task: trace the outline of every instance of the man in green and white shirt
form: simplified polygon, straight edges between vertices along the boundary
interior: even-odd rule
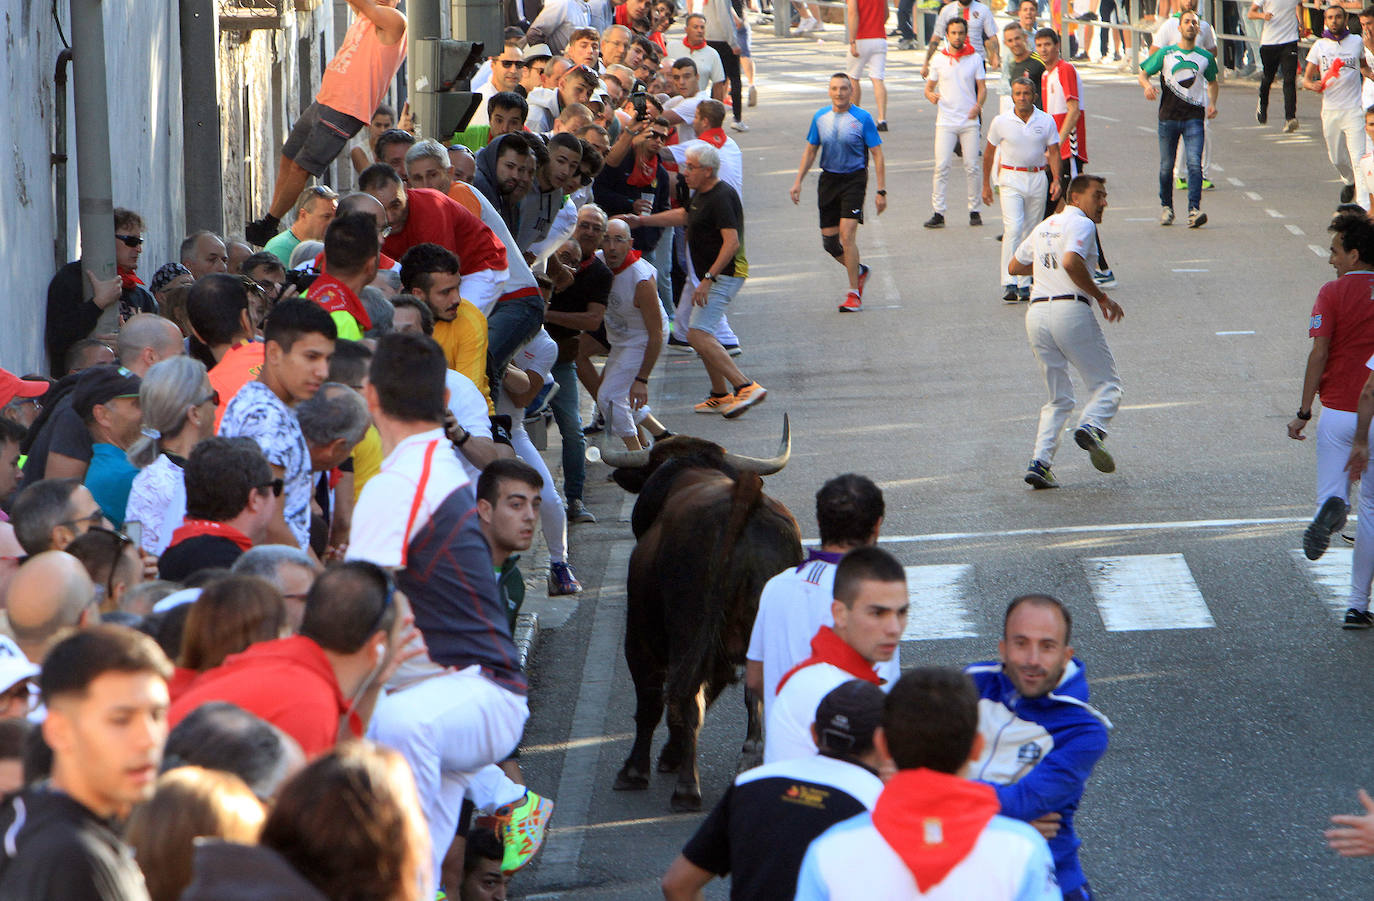
[[[1217,116],[1216,102],[1218,95],[1216,56],[1196,45],[1201,21],[1195,12],[1185,10],[1179,18],[1179,37],[1176,43],[1159,47],[1141,65],[1138,77],[1147,100],[1160,99],[1159,120],[1161,226],[1171,225],[1174,220],[1172,167],[1180,137],[1184,141],[1188,176],[1188,226],[1195,229],[1207,221],[1200,208],[1203,177],[1202,160],[1205,120]],[[1150,81],[1155,75],[1159,78],[1159,89]]]

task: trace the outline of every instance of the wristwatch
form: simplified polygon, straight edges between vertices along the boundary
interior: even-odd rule
[[[875,192],[877,196],[887,196],[887,189],[880,189]]]
[[[1310,421],[1313,415],[1310,410],[1304,413],[1300,408],[1295,414],[1296,418],[1302,421]]]
[[[713,274],[709,272],[701,277],[703,281],[708,280],[713,280],[717,277]]]

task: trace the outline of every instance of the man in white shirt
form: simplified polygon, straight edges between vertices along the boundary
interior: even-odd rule
[[[547,0],[525,36],[527,45],[546,44],[553,54],[562,54],[569,43],[573,30],[583,27],[594,27],[592,8],[586,0]]]
[[[1075,443],[1088,452],[1093,466],[1101,472],[1114,472],[1115,462],[1105,447],[1105,428],[1117,412],[1121,397],[1121,384],[1112,355],[1090,306],[1095,299],[1109,323],[1122,319],[1124,311],[1094,281],[1092,274],[1097,258],[1096,228],[1108,203],[1104,177],[1081,174],[1070,181],[1065,209],[1041,223],[1019,246],[1008,270],[1012,275],[1032,275],[1031,299],[1025,323],[1032,351],[1040,365],[1050,399],[1041,409],[1035,449],[1024,480],[1036,490],[1059,487],[1050,468],[1065,424],[1076,403],[1068,366],[1071,362],[1092,394],[1074,433]]]
[[[816,515],[821,541],[820,548],[809,550],[806,561],[771,578],[762,590],[746,657],[745,688],[764,701],[766,723],[781,677],[811,655],[811,640],[822,626],[834,626],[832,608],[836,568],[844,554],[855,548],[877,544],[885,510],[883,493],[868,477],[848,473],[827,481],[816,494]],[[891,682],[900,674],[900,654],[895,652],[891,660],[878,666],[879,675]]]
[[[995,117],[990,125],[983,154],[985,161],[998,160],[997,170],[1001,209],[1004,226],[1000,273],[1005,289],[1003,300],[1009,303],[1030,300],[1030,277],[1012,276],[1008,271],[1012,256],[1033,227],[1044,218],[1046,199],[1044,171],[1048,167],[1051,174],[1049,200],[1058,200],[1061,161],[1058,132],[1052,117],[1034,105],[1038,86],[1024,76],[1012,83],[1013,108]],[[983,201],[990,204],[993,200],[991,164],[983,170]]]
[[[526,63],[521,49],[507,45],[499,56],[490,57],[491,77],[480,87],[481,100],[467,127],[489,125],[488,100],[498,92],[517,92]]]
[[[1284,105],[1285,132],[1295,132],[1299,125],[1296,115],[1297,90],[1298,44],[1304,24],[1301,0],[1255,0],[1247,12],[1247,18],[1263,22],[1259,49],[1262,71],[1256,117],[1259,124],[1266,124],[1270,89],[1276,75],[1282,69]]]
[[[967,42],[968,22],[956,17],[949,20],[946,27],[946,46],[941,50],[929,72],[924,91],[925,98],[937,107],[935,146],[935,166],[932,197],[933,216],[923,224],[927,228],[941,228],[945,226],[946,186],[955,146],[961,147],[965,170],[970,226],[981,226],[981,168],[980,119],[986,95],[986,74],[984,61]]]
[[[683,41],[683,48],[696,65],[701,87],[714,99],[723,100],[727,86],[724,65],[717,50],[706,43],[706,17],[699,13],[693,13],[687,17],[684,24],[685,34]]]
[[[1344,183],[1340,196],[1340,203],[1349,203],[1368,192],[1358,190],[1356,168],[1365,151],[1364,119],[1361,104],[1361,76],[1373,77],[1365,60],[1363,44],[1360,38],[1348,32],[1346,10],[1338,5],[1327,6],[1324,17],[1325,32],[1334,36],[1319,38],[1308,51],[1303,88],[1322,94],[1321,120],[1329,159]]]
[[[909,604],[905,571],[895,557],[875,546],[864,546],[848,552],[836,567],[832,612],[834,627],[822,626],[811,641],[812,655],[783,676],[766,722],[764,764],[817,754],[817,749],[811,728],[819,702],[833,689],[854,678],[884,687],[886,681],[874,670],[877,665],[891,660],[895,656],[907,622]]]

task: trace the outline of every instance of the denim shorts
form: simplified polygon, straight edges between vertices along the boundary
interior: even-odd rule
[[[726,313],[728,306],[744,285],[745,278],[721,275],[712,279],[706,306],[693,305],[688,328],[712,333]]]

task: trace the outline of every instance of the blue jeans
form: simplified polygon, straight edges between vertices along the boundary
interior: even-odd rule
[[[491,399],[494,404],[499,394],[501,382],[507,366],[520,348],[532,338],[543,324],[544,304],[542,298],[536,295],[531,297],[498,301],[488,317],[488,362],[487,371]]]
[[[579,387],[574,360],[561,363],[556,363],[551,372],[559,388],[549,405],[561,435],[564,482],[564,496],[567,501],[582,499],[585,477],[585,443],[579,411]]]
[[[1188,210],[1200,209],[1202,185],[1202,156],[1204,141],[1204,119],[1198,118],[1185,120],[1159,120],[1158,125],[1159,145],[1161,158],[1160,167],[1160,202],[1163,207],[1173,209],[1173,166],[1180,137],[1184,141],[1188,178]]]
[[[707,302],[705,306],[692,306],[688,328],[701,330],[713,335],[716,327],[724,316],[731,301],[744,285],[745,281],[744,277],[726,276],[721,275],[714,278],[708,290]]]

